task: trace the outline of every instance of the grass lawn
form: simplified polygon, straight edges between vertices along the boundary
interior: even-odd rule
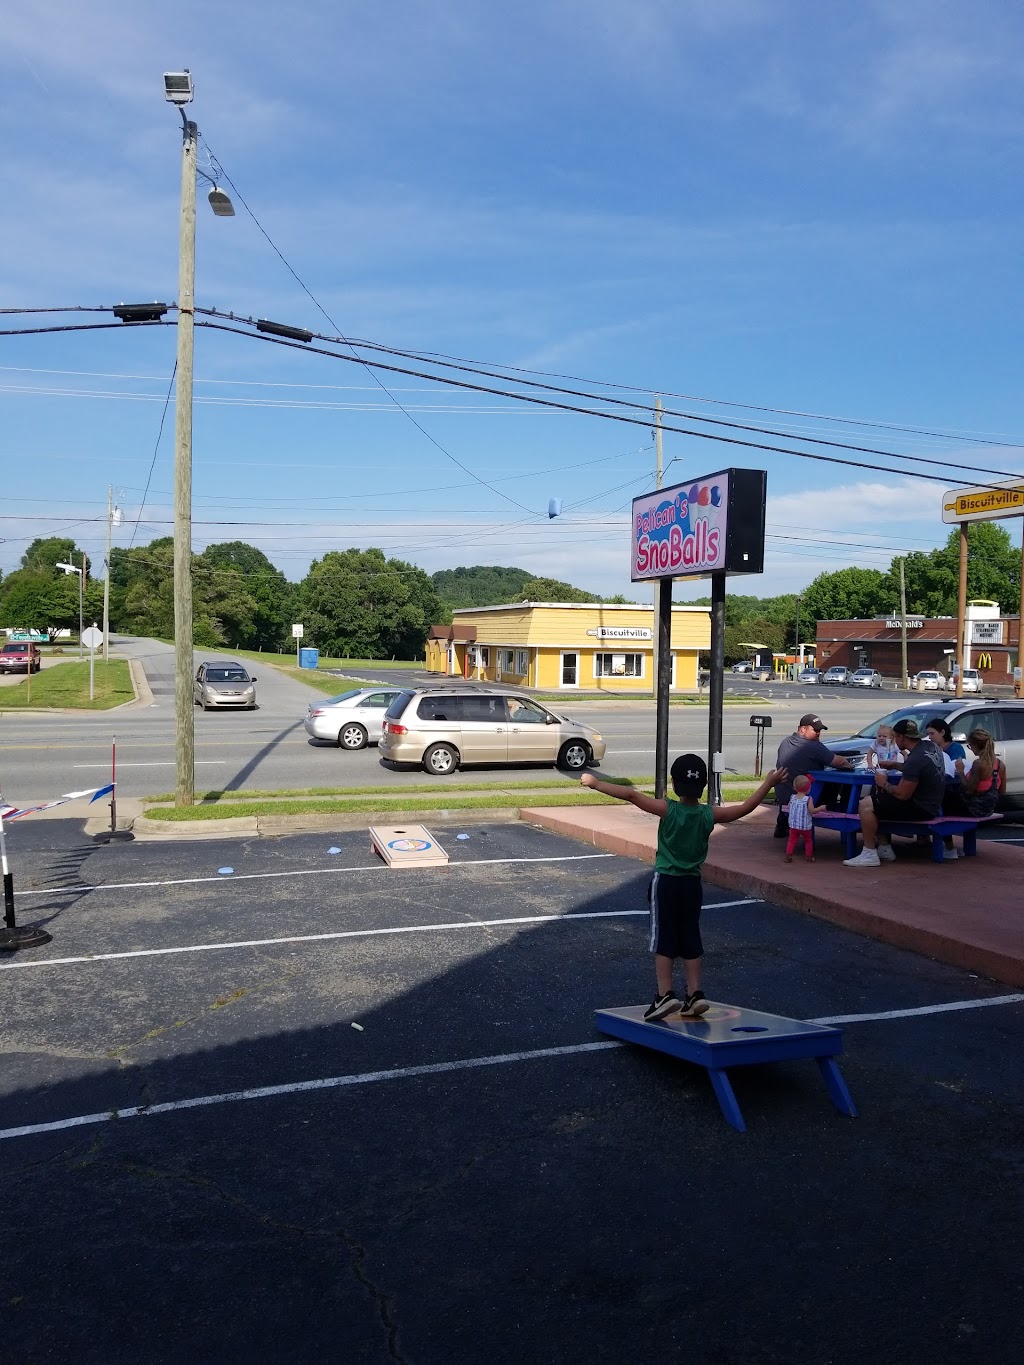
[[[97,661],[94,666],[94,700],[89,700],[89,663],[76,661],[59,664],[31,676],[17,685],[0,689],[0,710],[61,708],[95,710],[107,709],[135,699],[129,664],[124,660]]]
[[[425,660],[376,660],[349,658],[335,658],[321,654],[319,660],[320,666],[334,668],[357,667],[376,670],[423,668]],[[255,662],[265,661],[276,666],[289,666],[296,667],[296,652],[276,653],[265,651],[254,651],[231,648],[225,652],[233,656],[239,656]],[[313,670],[300,670],[305,674]]]

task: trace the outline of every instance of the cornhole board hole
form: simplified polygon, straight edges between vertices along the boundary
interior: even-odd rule
[[[676,1013],[652,1024],[643,1020],[644,1006],[613,1008],[594,1011],[597,1029],[614,1037],[675,1056],[706,1068],[726,1122],[742,1133],[747,1129],[727,1072],[732,1067],[809,1058],[816,1060],[834,1106],[847,1116],[856,1117],[857,1111],[834,1058],[842,1052],[842,1029],[795,1020],[713,1001],[708,1012],[699,1018]]]
[[[398,868],[439,866],[448,864],[448,855],[434,840],[428,831],[422,825],[407,825],[400,827],[377,826],[370,828],[371,846],[389,866]]]

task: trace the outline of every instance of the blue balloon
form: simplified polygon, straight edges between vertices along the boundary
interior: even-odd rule
[[[549,500],[548,509],[548,513],[549,519],[554,519],[560,515],[562,508],[562,499],[553,498]]]

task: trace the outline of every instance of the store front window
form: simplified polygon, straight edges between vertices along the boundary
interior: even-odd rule
[[[644,678],[644,656],[640,653],[597,653],[594,657],[594,677],[625,677]]]

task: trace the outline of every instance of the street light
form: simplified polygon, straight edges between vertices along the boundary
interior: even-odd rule
[[[194,90],[191,75],[186,71],[164,73],[165,98],[180,109],[183,132],[179,255],[178,327],[174,491],[174,561],[173,565],[175,656],[176,806],[192,806],[194,798],[193,615],[191,569],[192,432],[194,333],[195,230],[197,173],[213,186],[209,200],[216,216],[233,216],[231,200],[210,177],[197,170],[198,126],[186,117],[183,106],[192,101]]]
[[[83,553],[83,564],[81,568],[72,564],[57,562],[56,567],[64,571],[66,576],[73,573],[79,575],[79,656],[81,662],[83,658],[82,634],[83,630],[83,596],[85,569],[85,557]]]

